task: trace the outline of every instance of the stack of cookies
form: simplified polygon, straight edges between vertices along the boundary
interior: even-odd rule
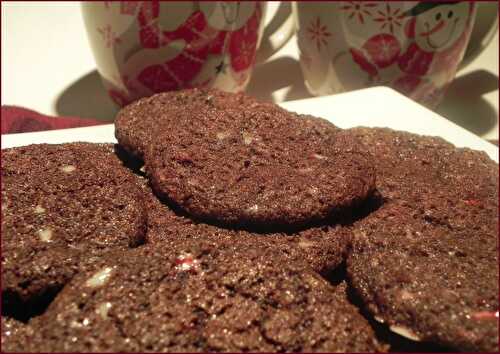
[[[187,352],[227,351],[305,352],[444,351],[498,351],[498,165],[481,152],[456,148],[442,139],[377,128],[341,129],[320,118],[296,114],[244,95],[193,89],[160,94],[140,100],[120,110],[115,122],[118,145],[81,143],[31,146],[2,150],[2,350],[14,352]]]

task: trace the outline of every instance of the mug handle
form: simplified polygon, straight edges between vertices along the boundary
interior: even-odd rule
[[[472,62],[488,45],[494,37],[498,28],[498,3],[496,2],[477,2],[477,6],[478,6],[475,20],[468,46],[460,64],[458,70],[462,70],[466,66]]]
[[[294,23],[291,14],[291,7],[290,2],[285,1],[281,1],[277,11],[270,22],[266,25],[259,48],[257,52],[255,61],[258,65],[266,60],[285,45],[290,39],[294,33]]]

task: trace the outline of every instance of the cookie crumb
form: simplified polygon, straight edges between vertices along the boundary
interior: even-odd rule
[[[315,244],[314,242],[306,240],[301,240],[298,242],[298,246],[302,248],[302,249],[306,249],[314,246]]]
[[[96,309],[95,312],[104,320],[106,320],[108,317],[108,313],[112,306],[113,305],[109,302],[103,302],[105,303],[101,303]]]
[[[228,137],[229,137],[230,134],[227,132],[217,132],[216,136],[218,140],[223,140]]]
[[[35,213],[37,214],[41,214],[45,213],[46,209],[41,206],[42,205],[37,205],[34,210]]]
[[[243,132],[242,135],[244,144],[246,145],[250,145],[252,143],[253,139],[252,135],[246,132]]]
[[[389,327],[391,331],[400,335],[406,338],[416,341],[420,341],[420,338],[414,333],[409,329],[405,327],[398,325],[393,325]]]
[[[62,166],[59,168],[62,172],[69,173],[70,173],[76,170],[76,167],[72,165],[64,165],[66,166]]]
[[[38,231],[38,235],[41,241],[46,242],[50,242],[52,239],[53,233],[51,229],[49,228],[44,228],[46,229],[41,229]]]
[[[313,153],[313,156],[315,159],[324,160],[328,159],[328,157],[320,154],[315,153],[314,155]]]
[[[403,301],[413,300],[414,299],[414,295],[410,292],[404,289],[400,291],[400,296]]]
[[[45,213],[45,208],[40,205],[37,205],[35,208],[35,214],[41,214]]]
[[[259,206],[256,204],[248,208],[248,211],[252,213],[256,213],[259,209]]]
[[[113,269],[109,267],[105,267],[97,272],[90,278],[85,282],[86,286],[94,288],[100,287],[104,285],[109,279],[111,275]]]

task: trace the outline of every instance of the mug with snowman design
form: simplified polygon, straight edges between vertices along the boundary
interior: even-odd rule
[[[298,2],[294,4],[294,16],[297,28],[300,62],[308,90],[315,95],[323,95],[380,85],[389,86],[411,98],[431,108],[435,108],[441,100],[447,86],[451,83],[464,56],[471,34],[478,6],[472,2],[422,2],[412,1],[378,2],[370,1],[354,2]]]
[[[267,57],[284,45],[293,33],[293,24],[291,16],[284,17],[281,25],[275,33],[266,33],[264,26],[264,19],[267,3],[255,1],[216,1],[212,2],[194,1],[172,1],[168,2],[154,1],[82,2],[82,13],[91,47],[95,58],[97,67],[105,87],[113,101],[121,107],[141,97],[149,96],[155,93],[194,87],[213,87],[232,92],[243,91],[249,81],[261,40],[266,37],[266,53],[259,52],[259,60]]]

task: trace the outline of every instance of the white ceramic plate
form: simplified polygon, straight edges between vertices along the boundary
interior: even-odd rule
[[[387,127],[419,134],[439,136],[459,147],[468,147],[473,149],[485,151],[494,161],[498,162],[499,151],[497,147],[420,105],[391,89],[383,87],[376,87],[342,94],[287,102],[281,105],[290,110],[306,114],[310,114],[328,119],[339,127],[346,128],[358,126],[381,127]],[[114,126],[111,124],[94,127],[79,128],[42,132],[2,135],[1,148],[20,146],[36,143],[59,143],[80,141],[97,142],[116,142],[114,135]]]

